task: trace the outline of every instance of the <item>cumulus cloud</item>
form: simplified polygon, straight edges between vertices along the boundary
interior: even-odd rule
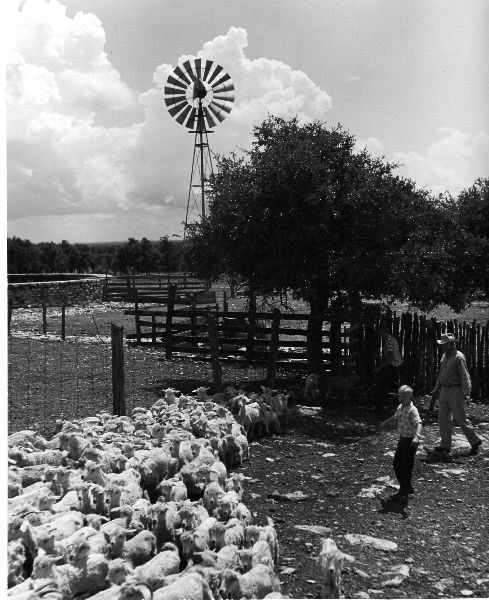
[[[366,139],[357,139],[356,141],[355,148],[357,152],[361,151],[366,149],[370,154],[378,158],[384,157],[385,152],[384,147],[381,141],[374,137],[370,137]]]
[[[395,152],[392,157],[393,161],[403,164],[398,170],[399,174],[411,178],[421,187],[425,187],[436,194],[448,191],[457,195],[461,190],[472,185],[476,177],[488,177],[489,153],[489,135],[484,131],[472,136],[459,130],[451,128],[440,128],[441,138],[429,146],[424,154],[416,152]]]
[[[163,87],[172,69],[187,58],[200,57],[218,62],[232,76],[236,90],[236,100],[231,113],[209,138],[212,151],[221,154],[250,146],[252,128],[270,114],[287,117],[297,116],[304,121],[325,118],[332,105],[331,96],[305,74],[274,58],[249,59],[246,53],[248,41],[246,29],[235,27],[192,51],[196,54],[177,58],[174,64],[162,63],[155,69],[152,88],[145,90],[132,90],[110,62],[105,46],[105,33],[102,23],[95,14],[80,12],[68,18],[65,7],[57,0],[28,0],[9,3],[7,74],[7,160],[9,233],[37,240],[46,239],[78,241],[146,236],[151,238],[180,231],[185,214],[193,148],[193,137],[168,114],[163,99]],[[484,133],[472,136],[447,128],[439,139],[422,154],[399,152],[388,158],[405,164],[399,171],[429,188],[457,191],[480,176],[488,163],[489,137]],[[385,154],[381,140],[371,137],[357,144],[378,156]]]
[[[27,0],[9,12],[12,24],[9,28],[7,72],[8,204],[9,226],[14,234],[22,235],[22,231],[37,231],[36,223],[43,223],[43,235],[50,221],[53,225],[53,237],[70,237],[68,232],[59,233],[56,223],[71,227],[73,231],[86,232],[88,222],[95,228],[112,216],[119,224],[119,231],[130,231],[135,225],[141,229],[128,235],[146,235],[146,231],[156,231],[155,219],[165,234],[184,219],[194,140],[169,115],[164,104],[162,88],[175,65],[161,64],[154,72],[154,87],[141,93],[130,89],[110,62],[105,49],[105,34],[101,21],[94,14],[78,12],[73,18],[67,16],[65,7],[56,0]],[[244,29],[232,27],[227,33],[208,42],[194,54],[217,61],[232,75],[237,91],[237,99],[231,114],[210,139],[213,152],[226,153],[236,146],[247,147],[252,126],[270,113],[286,116],[296,115],[304,119],[322,118],[332,105],[329,95],[314,84],[307,75],[279,61],[263,58],[252,60],[246,58],[247,34]],[[107,114],[120,114],[122,125],[107,124]]]

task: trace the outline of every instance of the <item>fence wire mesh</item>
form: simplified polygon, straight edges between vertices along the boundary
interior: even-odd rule
[[[48,307],[47,334],[42,334],[42,309],[23,309],[14,311],[11,333],[8,342],[8,410],[9,432],[35,427],[45,434],[54,432],[56,419],[68,420],[90,416],[103,411],[112,412],[112,352],[109,332],[111,319],[123,321],[121,306],[115,305],[113,313],[107,312],[107,306],[70,307],[66,311],[66,338],[62,340],[60,322],[61,310]],[[188,393],[200,386],[211,386],[212,370],[207,360],[196,357],[175,355],[171,360],[165,360],[163,350],[125,344],[124,351],[126,408],[128,413],[136,406],[149,406],[162,395],[167,387],[172,387],[184,393]],[[223,360],[223,384],[248,387],[266,382],[267,365],[251,366]],[[290,371],[279,370],[276,376],[290,379]],[[125,322],[126,330],[131,330],[132,323]]]

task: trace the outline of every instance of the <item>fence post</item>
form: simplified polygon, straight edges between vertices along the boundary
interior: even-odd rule
[[[252,292],[249,297],[249,306],[248,321],[249,321],[247,337],[246,346],[246,361],[248,364],[251,362],[253,353],[253,346],[255,334],[256,320],[256,295]]]
[[[330,351],[330,357],[332,374],[336,376],[340,374],[342,370],[342,334],[341,330],[342,326],[342,305],[337,301],[333,301],[331,304],[331,310],[330,312],[331,316],[329,337]]]
[[[213,386],[220,389],[222,382],[222,367],[219,358],[219,345],[216,321],[216,315],[209,311],[207,312],[208,329],[208,333],[210,345],[211,357],[211,363],[213,375]]]
[[[63,302],[61,310],[61,336],[62,340],[65,340],[66,334],[66,299],[63,299]]]
[[[228,305],[227,294],[226,290],[223,290],[223,313],[227,313],[228,311]],[[225,318],[225,315],[224,316]]]
[[[47,307],[45,301],[43,301],[42,304],[42,322],[43,334],[46,335],[47,333]]]
[[[123,327],[111,323],[112,366],[112,386],[113,408],[113,415],[126,416],[125,393],[124,357],[123,350]]]
[[[267,387],[273,388],[275,381],[279,348],[279,344],[280,324],[281,314],[279,309],[274,309],[273,313],[271,329],[270,352],[269,357],[269,361],[267,377]]]
[[[8,301],[8,336],[12,335],[11,334],[11,322],[13,310],[13,301],[14,300],[10,299]]]
[[[136,336],[137,344],[141,344],[141,330],[139,310],[138,289],[135,289],[134,301],[135,315],[135,320]]]
[[[197,307],[196,298],[196,294],[192,294],[191,314],[190,318],[191,326],[191,335],[193,339],[192,342],[192,347],[195,348],[197,347],[197,340],[195,339],[196,335],[196,313]]]
[[[176,291],[176,287],[173,283],[169,286],[168,293],[167,309],[166,320],[166,350],[165,355],[166,359],[171,359],[172,355],[172,323],[174,307]]]
[[[156,345],[156,316],[154,315],[152,315],[152,344],[155,345]]]

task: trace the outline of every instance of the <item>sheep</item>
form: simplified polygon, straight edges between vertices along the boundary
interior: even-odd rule
[[[264,564],[270,566],[273,570],[274,562],[268,543],[263,540],[259,540],[251,548],[247,549],[239,550],[239,557],[245,571],[249,570],[253,567],[259,564]]]
[[[157,547],[157,539],[155,535],[148,531],[144,530],[125,542],[122,551],[122,557],[129,561],[133,566],[137,566],[143,564],[155,555]]]
[[[74,510],[78,510],[79,506],[79,499],[77,490],[71,490],[64,495],[59,501],[52,505],[51,510],[55,513],[63,513],[67,511]]]
[[[233,545],[225,545],[216,553],[216,567],[220,570],[229,569],[240,570],[242,566],[239,556],[239,550],[237,546]]]
[[[71,535],[65,539],[59,540],[59,548],[65,555],[69,555],[73,551],[74,547],[78,545],[82,540],[87,540],[92,537],[97,535],[98,531],[91,525],[87,525],[76,531]]]
[[[13,453],[9,450],[9,455],[16,461],[16,465],[20,467],[25,467],[37,465],[43,465],[60,466],[63,459],[63,454],[60,450],[50,449],[38,451],[28,453],[19,449]]]
[[[242,466],[246,453],[243,442],[236,436],[229,433],[220,440],[221,449],[221,458],[228,468],[236,468]],[[246,439],[246,446],[248,444]]]
[[[244,527],[251,525],[252,519],[251,513],[244,503],[239,502],[235,509],[231,512],[230,517],[239,519]]]
[[[351,391],[357,384],[361,380],[357,373],[353,372],[348,377],[334,376],[325,377],[325,390],[328,396],[333,396],[341,399],[344,401],[349,399]]]
[[[173,582],[168,585],[157,590],[153,593],[152,600],[190,600],[214,600],[214,597],[204,576],[196,572],[190,572],[181,576]]]
[[[129,579],[121,585],[118,591],[118,595],[115,600],[151,600],[152,596],[151,592],[145,583]]]
[[[140,468],[141,478],[141,482],[143,486],[157,486],[163,478],[173,475],[178,462],[177,459],[173,459],[169,453],[163,448],[159,449],[159,448],[150,452],[149,456],[143,461]]]
[[[19,475],[21,479],[21,483],[24,488],[36,482],[41,481],[45,481],[45,477],[47,470],[46,465],[31,465],[33,466],[19,467],[14,467]]]
[[[124,529],[120,526],[115,526],[109,531],[106,530],[98,532],[93,536],[87,538],[89,544],[92,552],[106,555],[112,558],[119,558],[123,554],[126,540],[126,533]]]
[[[241,549],[244,544],[244,527],[235,519],[225,524],[221,522],[216,522],[210,529],[210,537],[218,551],[223,547],[227,545],[234,545]]]
[[[84,526],[84,519],[82,514],[76,511],[71,511],[60,515],[48,524],[42,525],[33,529],[28,522],[24,522],[22,527],[23,533],[23,539],[27,546],[35,553],[36,551],[36,541],[37,535],[49,528],[54,534],[55,541],[60,541],[68,537]]]
[[[145,583],[152,592],[163,586],[168,575],[178,574],[180,566],[180,558],[178,549],[173,543],[166,543],[162,548],[160,552],[150,560],[144,564],[135,568],[133,574],[134,579]]]
[[[40,450],[44,450],[46,447],[47,441],[34,430],[21,430],[13,433],[8,436],[8,447],[11,448],[17,446],[22,447],[27,446],[31,446]]]
[[[108,562],[106,558],[99,554],[93,554],[90,549],[88,542],[84,540],[75,546],[70,557],[70,563],[58,566],[52,564],[53,577],[58,583],[65,596],[69,598],[89,591],[94,592],[101,590],[105,587],[105,582],[108,571]]]
[[[240,501],[237,492],[233,490],[230,490],[226,492],[219,498],[218,505],[215,511],[216,514],[221,521],[227,521],[231,517],[231,513],[236,509]]]
[[[229,491],[234,490],[237,494],[240,501],[241,501],[243,495],[244,487],[243,483],[246,477],[241,473],[235,473],[230,477],[226,481],[225,491]]]
[[[142,490],[137,484],[129,485],[118,485],[114,484],[107,485],[105,489],[105,500],[108,505],[109,510],[123,506],[130,505],[138,499],[142,498]]]
[[[280,425],[277,413],[270,408],[267,403],[262,403],[260,407],[260,420],[264,428],[267,435],[270,435],[271,432],[278,433],[280,429]]]
[[[267,525],[262,527],[254,525],[246,526],[244,530],[245,542],[246,546],[250,547],[259,540],[265,540],[269,545],[275,564],[278,564],[279,558],[279,546],[276,531],[274,527],[273,520],[269,517],[267,517]]]
[[[15,586],[23,582],[26,578],[26,574],[24,570],[24,566],[26,558],[26,550],[24,545],[21,540],[14,540],[16,541],[9,542],[7,546],[8,581],[7,583],[9,587]]]
[[[152,506],[151,513],[154,526],[152,530],[153,534],[156,536],[158,547],[162,546],[165,542],[174,542],[176,539],[176,528],[179,521],[178,508],[176,502],[170,502],[164,503],[158,502]]]
[[[316,565],[318,577],[321,581],[321,590],[323,598],[340,598],[341,592],[341,574],[343,566],[345,560],[349,562],[355,561],[352,556],[339,551],[335,542],[332,538],[322,538],[320,546],[320,551],[316,561]]]
[[[116,558],[110,561],[108,568],[107,580],[110,582],[111,586],[119,586],[123,584],[129,577],[133,575],[134,569],[130,563],[126,560],[122,558]]]
[[[246,396],[241,396],[238,402],[239,408],[239,419],[245,430],[248,439],[252,439],[257,427],[262,422],[262,418],[259,402],[254,402],[250,404],[246,404]]]
[[[178,518],[184,529],[189,530],[194,530],[210,516],[203,504],[197,503],[193,503],[187,502],[183,503],[178,512]]]
[[[84,453],[85,449],[90,446],[90,442],[83,436],[76,433],[61,432],[59,436],[59,450],[63,450],[67,452],[67,458],[68,458],[76,462],[80,460]]]
[[[175,501],[175,502],[187,500],[187,489],[185,485],[182,480],[175,478],[171,478],[173,479],[164,480],[157,486],[157,490],[160,492],[161,496],[160,496],[163,501]]]
[[[23,494],[22,479],[20,472],[19,474],[19,469],[16,468],[15,471],[13,468],[8,470],[8,498],[13,498]]]
[[[268,593],[280,591],[280,584],[278,579],[269,565],[259,564],[246,573],[241,575],[235,571],[227,569],[222,572],[220,592],[222,596],[226,595],[233,600],[259,598],[264,598]]]
[[[213,514],[218,505],[219,501],[225,493],[221,486],[216,482],[211,482],[205,487],[203,495],[203,503],[205,507],[209,514]]]

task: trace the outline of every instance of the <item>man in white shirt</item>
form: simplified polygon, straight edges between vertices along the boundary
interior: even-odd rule
[[[432,394],[431,407],[439,395],[439,411],[438,420],[440,435],[440,441],[438,446],[434,448],[435,451],[448,454],[451,450],[453,426],[453,420],[458,425],[471,445],[470,454],[476,454],[483,441],[478,437],[466,416],[465,409],[465,403],[470,401],[471,385],[470,375],[468,371],[464,354],[456,349],[456,338],[451,334],[443,334],[437,342],[441,347],[443,351],[437,382]]]

